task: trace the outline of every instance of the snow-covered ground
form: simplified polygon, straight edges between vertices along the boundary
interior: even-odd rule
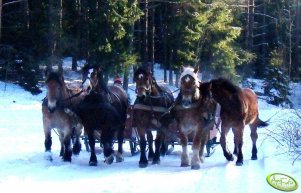
[[[220,146],[216,147],[213,155],[205,160],[200,170],[192,170],[188,167],[180,167],[180,156],[181,150],[180,146],[176,146],[172,154],[161,158],[161,165],[150,165],[143,169],[138,167],[139,155],[131,156],[127,142],[125,146],[125,162],[108,165],[102,162],[104,154],[98,154],[99,165],[95,167],[88,166],[89,153],[83,148],[79,156],[73,156],[71,164],[63,162],[59,156],[60,145],[57,135],[53,132],[53,162],[44,159],[44,138],[42,125],[41,102],[45,95],[45,88],[42,94],[34,96],[17,86],[8,83],[4,92],[4,83],[0,81],[0,191],[4,193],[17,192],[40,193],[68,192],[77,193],[99,193],[107,192],[142,193],[146,192],[183,193],[201,192],[206,193],[230,193],[279,192],[267,183],[266,178],[269,174],[278,172],[288,174],[301,183],[301,160],[296,161],[292,166],[293,159],[285,152],[285,148],[267,135],[271,131],[277,131],[282,120],[289,119],[292,114],[292,110],[278,108],[267,104],[260,100],[260,116],[263,121],[271,118],[269,127],[258,129],[259,136],[258,143],[258,161],[250,161],[252,143],[250,137],[250,132],[247,126],[245,130],[243,151],[244,155],[244,165],[240,167],[235,166],[235,162],[228,162],[224,157]],[[228,139],[229,148],[233,150],[233,135],[229,132]],[[162,74],[155,74],[159,81]],[[295,192],[301,192],[300,186]],[[297,92],[296,96],[301,96]]]

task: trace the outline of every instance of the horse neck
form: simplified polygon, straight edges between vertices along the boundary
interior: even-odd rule
[[[154,83],[151,85],[151,95],[153,96],[157,96],[161,95],[163,91],[157,83],[156,81],[152,80],[150,81]]]
[[[98,84],[97,82],[96,89],[95,88],[96,92],[101,93],[108,93],[109,91],[109,90],[105,82],[104,81],[102,76],[101,75],[98,79]]]

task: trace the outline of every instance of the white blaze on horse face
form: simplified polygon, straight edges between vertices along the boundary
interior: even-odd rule
[[[140,79],[141,79],[145,76],[143,74],[139,74],[138,77]]]
[[[91,88],[92,88],[92,84],[90,80],[91,79],[91,75],[93,71],[93,69],[90,69],[88,72],[86,80],[83,82],[82,87],[83,85],[83,90],[88,93],[89,93]]]
[[[56,107],[56,102],[58,101],[54,100],[52,101],[48,100],[48,108],[51,109],[55,109]]]
[[[187,76],[185,80],[187,83],[190,81],[190,78]]]

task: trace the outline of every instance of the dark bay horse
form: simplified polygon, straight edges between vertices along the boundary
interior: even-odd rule
[[[188,135],[193,136],[192,143],[192,149],[193,153],[191,161],[191,169],[200,169],[200,163],[204,161],[203,151],[206,144],[209,138],[209,131],[213,128],[215,121],[215,112],[217,107],[217,103],[212,99],[208,93],[208,86],[204,85],[199,81],[198,76],[199,67],[185,67],[181,66],[180,87],[180,91],[175,101],[175,106],[172,110],[172,114],[176,119],[178,124],[180,137],[180,141],[182,146],[181,165],[182,167],[186,167],[190,165],[189,161],[188,150]]]
[[[246,88],[242,89],[234,84],[230,81],[226,79],[222,78],[217,78],[219,79],[214,79],[209,82],[209,88],[213,98],[221,105],[221,118],[222,122],[221,129],[221,138],[220,140],[224,155],[228,161],[232,161],[234,160],[233,156],[228,149],[226,143],[226,137],[231,127],[234,134],[234,145],[235,143],[234,153],[237,157],[236,165],[240,166],[243,165],[243,156],[242,151],[244,126],[249,125],[251,130],[252,148],[252,155],[251,159],[256,161],[257,157],[257,150],[256,143],[258,136],[257,131],[257,127],[263,127],[268,125],[267,123],[259,119],[258,105],[258,101],[257,96],[253,90]]]
[[[96,66],[87,66],[83,68],[83,89],[87,94],[84,100],[79,104],[77,108],[73,109],[75,113],[81,120],[84,126],[85,133],[88,135],[89,144],[91,153],[89,164],[94,166],[97,165],[97,158],[95,152],[95,138],[94,131],[100,131],[100,139],[104,149],[104,155],[106,159],[106,163],[111,164],[114,159],[113,142],[115,134],[117,132],[118,146],[118,151],[116,155],[116,161],[120,162],[124,160],[122,155],[123,151],[122,147],[124,138],[123,136],[126,118],[126,113],[128,105],[128,95],[122,87],[114,85],[108,87],[104,82],[101,68]]]
[[[58,129],[59,137],[61,144],[61,149],[60,154],[64,161],[71,161],[72,152],[71,147],[71,138],[74,139],[73,153],[78,155],[81,149],[80,137],[82,130],[82,126],[78,120],[68,115],[64,110],[65,107],[69,107],[76,106],[82,99],[83,95],[78,95],[79,91],[75,89],[71,90],[67,88],[64,79],[63,74],[59,72],[51,72],[45,71],[46,79],[47,95],[43,101],[42,106],[43,121],[43,125],[45,137],[45,151],[49,153],[48,159],[52,160],[51,153],[52,140],[51,135],[51,130],[55,128]]]
[[[164,132],[167,128],[171,121],[171,118],[168,112],[168,110],[172,105],[174,101],[174,98],[171,91],[166,87],[158,85],[151,73],[150,70],[142,67],[139,67],[134,73],[134,81],[136,84],[136,90],[137,96],[133,108],[133,115],[135,124],[137,127],[138,134],[140,139],[140,148],[141,152],[140,156],[139,167],[143,168],[148,166],[148,159],[152,161],[153,164],[160,164],[160,155],[161,151],[166,152],[167,150],[166,146],[163,145],[163,141],[165,137]],[[155,153],[153,147],[153,137],[151,132],[152,128],[157,130],[157,135],[155,141]],[[146,145],[147,145],[145,136],[147,136],[149,154],[147,160],[146,153]]]

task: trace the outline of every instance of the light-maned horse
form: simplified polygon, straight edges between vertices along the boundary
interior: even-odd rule
[[[242,151],[244,126],[249,125],[251,130],[252,148],[252,153],[251,160],[257,160],[257,151],[256,142],[258,137],[257,130],[258,127],[263,127],[268,125],[267,123],[259,119],[258,101],[257,96],[253,90],[246,88],[241,88],[237,86],[227,79],[223,78],[218,78],[210,81],[209,84],[209,88],[212,96],[221,106],[221,114],[220,114],[222,122],[221,129],[221,136],[220,141],[223,151],[224,155],[227,160],[232,161],[234,160],[233,156],[228,149],[226,143],[226,137],[231,127],[234,134],[234,143],[235,145],[233,153],[237,155],[236,165],[240,166],[243,165],[243,155]]]
[[[89,164],[94,166],[97,165],[97,158],[95,152],[95,138],[94,131],[99,131],[100,133],[101,142],[104,148],[104,155],[106,158],[106,163],[110,164],[114,161],[113,141],[116,133],[117,133],[118,149],[116,156],[116,162],[123,162],[123,144],[126,115],[128,104],[128,96],[125,90],[121,86],[113,85],[107,86],[103,79],[102,69],[97,66],[85,66],[83,69],[83,89],[87,94],[84,100],[74,111],[83,122],[85,132],[88,136],[91,153]]]
[[[47,89],[47,95],[44,99],[42,105],[43,125],[45,137],[45,150],[48,154],[46,159],[52,160],[51,152],[52,140],[51,133],[52,129],[56,128],[58,130],[61,147],[60,155],[64,161],[71,161],[72,150],[74,154],[79,154],[81,149],[80,137],[82,130],[82,126],[80,122],[76,119],[68,115],[64,110],[65,107],[71,107],[75,106],[82,100],[83,96],[78,94],[80,91],[79,89],[75,89],[71,90],[67,88],[64,79],[62,72],[50,71],[52,72],[47,71],[45,72],[46,78],[45,82]],[[71,148],[71,138],[73,142],[73,151]]]
[[[137,93],[133,108],[133,115],[135,124],[137,127],[138,134],[140,139],[140,154],[139,167],[143,168],[148,166],[148,160],[155,164],[160,164],[160,153],[166,153],[167,149],[166,144],[162,141],[164,141],[165,137],[164,131],[167,131],[168,126],[171,122],[171,117],[168,112],[174,101],[174,98],[169,88],[161,85],[158,85],[151,73],[150,68],[140,67],[134,72],[134,81],[136,84],[136,93]],[[155,143],[155,152],[153,149],[153,140],[152,131],[154,128],[157,132]],[[149,154],[147,160],[146,153],[146,145],[147,145],[145,136],[147,136]]]
[[[188,136],[192,134],[193,135],[192,144],[192,148],[193,154],[191,160],[191,169],[200,169],[200,163],[204,161],[204,148],[209,138],[210,129],[212,129],[214,125],[215,121],[215,114],[217,103],[212,99],[208,93],[208,86],[204,85],[199,81],[198,76],[199,67],[187,67],[181,66],[180,85],[180,91],[175,101],[175,106],[172,111],[173,116],[176,118],[180,132],[180,141],[182,146],[181,163],[181,167],[186,167],[190,165],[188,153]]]

